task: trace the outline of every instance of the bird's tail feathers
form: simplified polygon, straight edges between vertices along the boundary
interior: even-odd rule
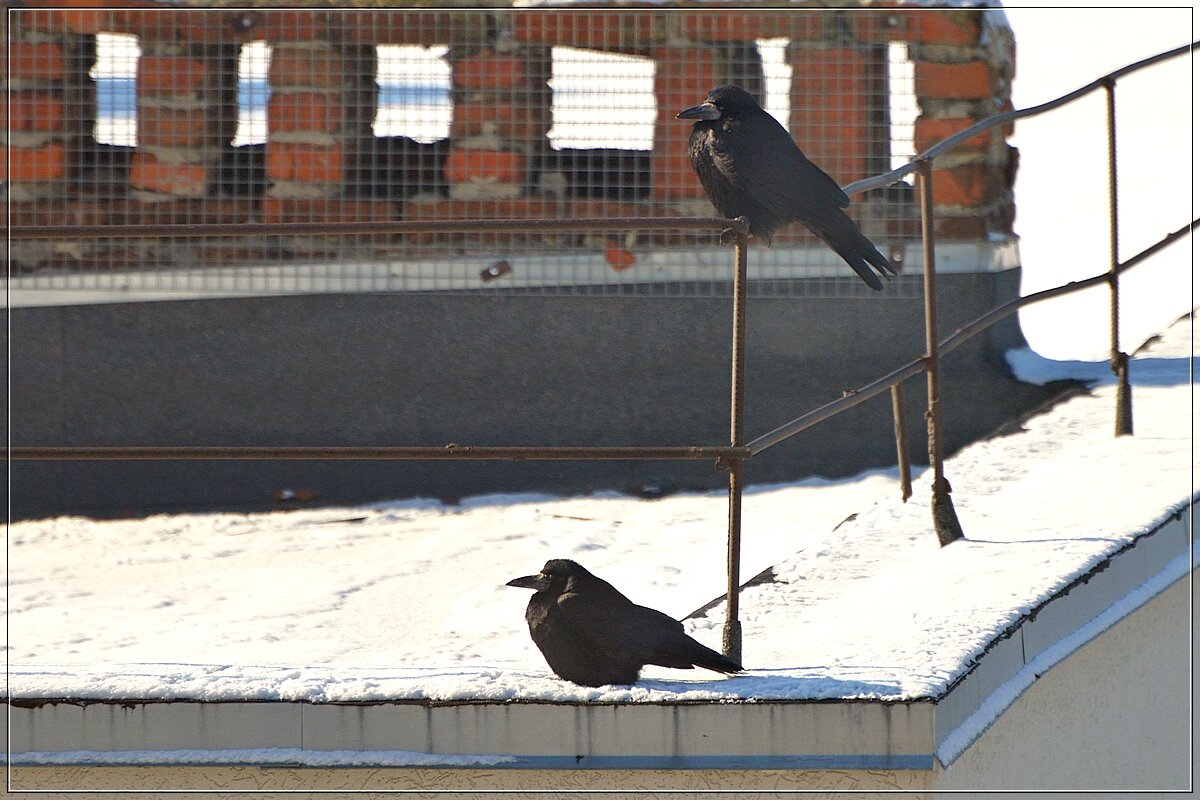
[[[871,268],[886,278],[897,274],[896,270],[889,259],[878,251],[872,242],[864,236],[851,218],[839,209],[838,213],[819,225],[810,224],[810,228],[853,268],[862,280],[875,291],[883,290],[883,284]]]
[[[741,665],[722,654],[707,647],[684,633],[681,626],[677,634],[652,654],[647,654],[646,663],[672,668],[685,669],[699,667],[726,674],[740,673],[744,671]]]
[[[706,652],[702,656],[694,660],[694,665],[700,667],[724,674],[733,674],[745,672],[743,667],[738,663],[720,653],[705,648]]]

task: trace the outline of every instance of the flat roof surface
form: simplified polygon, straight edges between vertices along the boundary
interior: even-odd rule
[[[575,557],[635,600],[681,617],[720,590],[722,569],[724,494],[695,494],[650,501],[608,494],[585,498],[491,497],[451,507],[429,501],[292,513],[179,515],[116,522],[68,518],[15,523],[10,532],[12,691],[21,698],[366,701],[397,700],[520,700],[653,703],[704,700],[936,699],[970,668],[987,646],[1056,594],[1189,504],[1193,464],[1189,325],[1177,324],[1132,360],[1135,436],[1113,438],[1114,386],[1108,381],[1027,421],[1022,431],[970,445],[948,461],[946,471],[966,539],[941,549],[932,531],[925,476],[916,476],[914,498],[904,504],[880,474],[845,484],[762,487],[746,496],[746,575],[761,561],[774,565],[772,581],[742,591],[746,675],[727,679],[708,672],[649,669],[635,687],[580,688],[552,676],[527,637],[522,616],[527,593],[502,586],[508,578],[536,571],[547,557]],[[725,610],[719,605],[687,626],[701,640],[716,647]],[[1019,351],[1010,357],[1032,380],[1060,369]],[[835,527],[829,521],[856,509],[858,516]]]
[[[111,759],[140,750],[238,752],[261,747],[515,756],[508,766],[556,766],[584,752],[595,766],[722,766],[796,767],[929,768],[935,753],[951,759],[1022,691],[1021,686],[1191,570],[1194,450],[1190,326],[1184,320],[1132,360],[1135,436],[1113,437],[1114,387],[1097,365],[1047,363],[1027,351],[1009,353],[1017,373],[1037,381],[1065,372],[1102,378],[1095,387],[1027,420],[1021,430],[967,447],[946,462],[966,540],[938,548],[920,475],[915,498],[903,504],[884,473],[842,483],[757,488],[747,496],[749,559],[770,559],[772,578],[741,593],[746,675],[730,678],[649,667],[635,686],[579,687],[553,677],[530,642],[520,616],[527,594],[501,586],[507,578],[537,570],[543,557],[573,555],[638,601],[681,615],[714,586],[713,515],[721,531],[725,497],[710,493],[648,501],[608,494],[582,498],[481,498],[454,508],[427,501],[290,513],[185,515],[105,522],[72,518],[16,523],[10,530],[12,745],[25,758]],[[716,647],[724,612],[720,604],[686,625],[696,637]],[[831,525],[847,502],[862,504],[854,518]]]

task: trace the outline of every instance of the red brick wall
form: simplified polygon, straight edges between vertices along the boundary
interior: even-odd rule
[[[881,132],[874,120],[878,97],[864,93],[864,87],[878,82],[878,74],[886,67],[875,49],[839,47],[808,47],[801,45],[790,48],[789,60],[793,70],[789,129],[810,160],[819,165],[842,185],[868,176],[868,164],[873,142],[879,142]]]
[[[661,47],[653,51],[656,68],[655,93],[658,111],[655,129],[652,169],[652,196],[659,200],[672,200],[704,197],[704,193],[691,169],[688,148],[689,125],[674,118],[679,111],[698,104],[712,87],[720,82],[714,56],[703,48]]]
[[[686,157],[689,126],[673,117],[730,77],[729,53],[765,37],[789,37],[791,132],[809,156],[843,184],[875,172],[887,141],[885,96],[878,94],[886,73],[886,43],[905,40],[913,61],[918,105],[915,138],[918,151],[1007,106],[1014,57],[1011,40],[984,34],[984,12],[974,9],[922,10],[891,6],[874,10],[727,11],[689,8],[664,13],[615,9],[501,10],[486,13],[451,10],[182,10],[145,1],[74,0],[49,10],[15,13],[8,84],[13,96],[7,131],[11,165],[0,165],[18,203],[63,195],[72,166],[64,101],[65,44],[104,30],[141,36],[142,55],[138,69],[139,150],[133,157],[127,181],[141,203],[213,203],[213,211],[197,216],[221,218],[229,200],[210,197],[217,140],[211,131],[216,81],[206,47],[265,39],[273,46],[265,166],[270,188],[250,214],[266,221],[416,218],[574,213],[588,203],[567,204],[539,193],[534,170],[551,124],[550,47],[567,45],[648,57],[655,62],[654,94],[658,109],[651,156],[652,178],[646,213],[704,213],[706,201]],[[351,144],[346,49],[377,43],[449,45],[454,97],[450,148],[443,173],[451,198],[397,202],[346,196]],[[1006,144],[1006,130],[979,135],[936,165],[934,189],[943,233],[967,237],[1010,231],[1015,157]]]
[[[44,195],[53,192],[52,184],[65,176],[65,154],[62,140],[65,129],[64,118],[64,76],[65,62],[62,45],[56,42],[16,41],[10,44],[8,82],[11,93],[11,113],[5,121],[9,163],[0,165],[0,175],[4,180],[23,185],[18,195]]]

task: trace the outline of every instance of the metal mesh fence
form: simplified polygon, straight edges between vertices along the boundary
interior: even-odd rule
[[[121,10],[9,9],[5,192],[12,225],[291,222],[705,216],[714,214],[687,160],[688,123],[673,117],[718,84],[739,83],[787,127],[810,158],[843,184],[889,169],[913,156],[917,100],[909,51],[910,17],[840,10],[724,11],[142,9]],[[712,234],[610,232],[483,234],[457,234],[22,241],[10,243],[10,288],[18,290],[230,294],[305,291],[492,291],[703,295],[727,293],[731,254]],[[798,224],[750,252],[752,294],[872,297],[838,258]],[[919,263],[917,208],[908,183],[854,198],[850,211],[883,252]],[[884,296],[918,295],[919,282],[901,277]]]

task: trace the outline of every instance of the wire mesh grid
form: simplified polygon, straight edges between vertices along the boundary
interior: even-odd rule
[[[844,185],[911,158],[916,100],[903,31],[886,15],[826,10],[751,11],[313,10],[146,9],[105,12],[96,23],[76,31],[57,10],[9,9],[7,31],[13,60],[7,87],[9,171],[4,186],[13,225],[379,221],[470,221],[483,218],[592,218],[714,215],[687,160],[688,123],[673,118],[721,82],[742,84],[789,130],[811,159]],[[505,291],[535,293],[728,294],[732,253],[712,233],[587,231],[486,234],[454,234],[23,241],[12,243],[10,286],[15,289],[230,294],[324,291]],[[800,225],[790,226],[750,253],[751,294],[871,297],[839,259]],[[854,198],[850,211],[883,252],[901,253],[918,239],[917,208],[908,183]],[[919,295],[919,282],[901,277],[884,296]]]

